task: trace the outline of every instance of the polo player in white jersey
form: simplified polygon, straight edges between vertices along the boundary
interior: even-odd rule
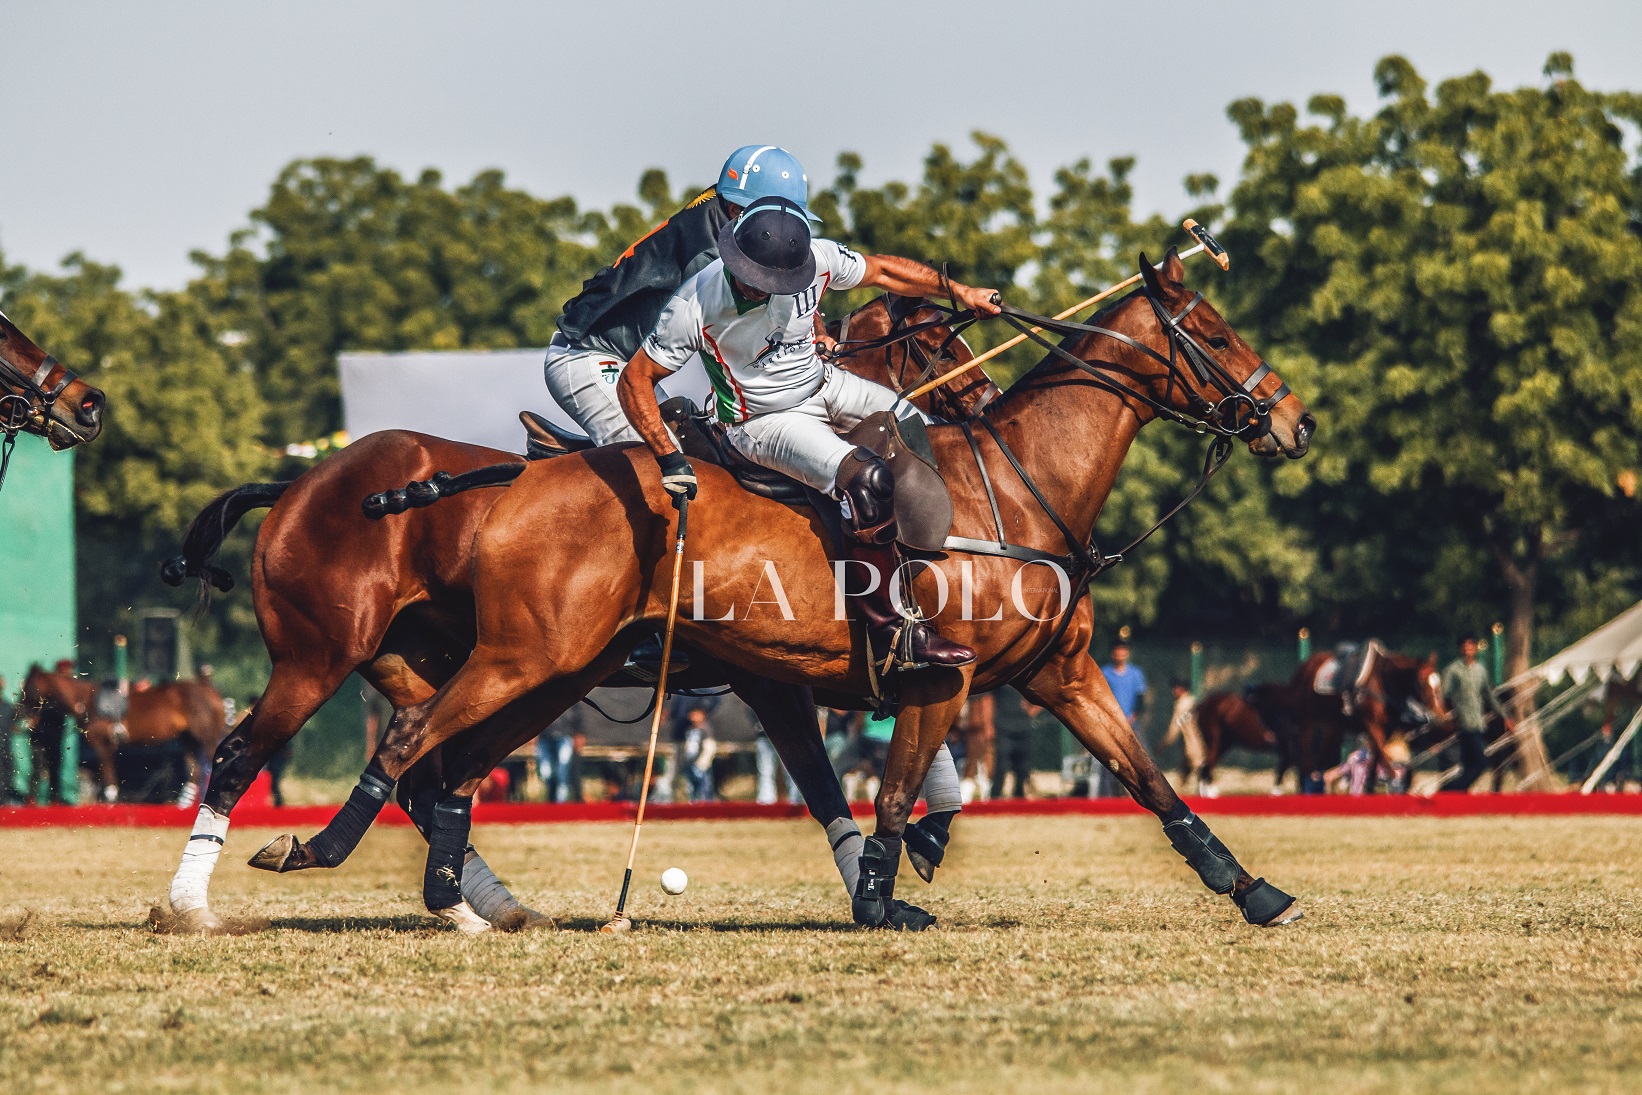
[[[654,386],[699,353],[713,385],[715,408],[731,443],[748,459],[786,474],[842,501],[858,544],[852,555],[876,569],[881,580],[860,601],[875,651],[889,649],[903,621],[890,602],[889,579],[895,567],[893,481],[888,466],[874,454],[837,436],[877,411],[917,414],[889,389],[829,365],[816,353],[815,322],[822,293],[868,285],[902,296],[941,296],[949,287],[934,269],[901,257],[860,255],[830,240],[812,239],[805,210],[790,199],[770,197],[756,200],[719,232],[719,258],[683,283],[621,375],[617,393],[629,421],[658,458],[667,490],[693,498],[697,485],[690,462],[678,451],[661,418]],[[969,664],[975,651],[937,635],[926,623],[914,622],[902,641],[912,666]],[[999,312],[996,292],[951,282],[950,292],[960,304],[987,315]]]

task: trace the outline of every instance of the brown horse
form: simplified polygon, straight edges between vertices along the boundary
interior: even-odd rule
[[[0,312],[0,428],[8,438],[20,431],[44,437],[56,451],[94,440],[101,431],[105,397],[102,391],[86,383],[31,341],[4,314]]]
[[[1330,695],[1318,691],[1318,677],[1333,655],[1327,652],[1315,653],[1297,669],[1286,692],[1272,704],[1279,717],[1291,721],[1295,729],[1293,753],[1300,774],[1302,791],[1322,791],[1322,772],[1339,763],[1341,748],[1351,734],[1367,734],[1377,764],[1390,771],[1393,765],[1385,750],[1393,732],[1447,719],[1448,713],[1438,677],[1436,653],[1421,658],[1390,651],[1372,639],[1367,645],[1366,660],[1359,682],[1340,681],[1338,690]]]
[[[1213,692],[1204,696],[1195,706],[1195,720],[1202,740],[1203,758],[1201,765],[1194,771],[1188,754],[1182,763],[1183,786],[1196,777],[1200,794],[1213,795],[1213,771],[1227,748],[1236,747],[1259,752],[1277,752],[1280,759],[1278,786],[1285,763],[1283,746],[1278,737],[1263,721],[1257,706],[1239,692]]]
[[[983,533],[995,524],[1018,548],[931,553],[909,583],[946,635],[977,650],[978,662],[960,669],[931,668],[896,680],[897,725],[877,803],[877,831],[863,849],[852,913],[864,925],[925,926],[933,919],[892,899],[903,834],[919,785],[968,694],[1011,683],[1062,721],[1163,824],[1165,835],[1211,889],[1229,895],[1252,924],[1288,923],[1299,915],[1295,899],[1248,873],[1178,797],[1136,737],[1088,652],[1093,614],[1071,591],[1101,567],[1090,547],[1094,526],[1138,429],[1160,415],[1245,440],[1257,455],[1299,457],[1307,451],[1314,423],[1286,386],[1201,297],[1185,289],[1180,258],[1172,250],[1160,270],[1141,257],[1144,286],[1099,316],[1102,325],[1079,327],[1006,397],[993,402],[967,437],[953,425],[928,431],[953,496],[957,528]],[[653,457],[640,445],[595,449],[530,466],[483,517],[472,552],[478,645],[463,666],[430,700],[399,712],[361,783],[393,781],[442,745],[444,794],[434,810],[424,897],[431,909],[464,905],[458,881],[474,788],[491,767],[621,665],[617,635],[665,616],[676,518]],[[818,515],[748,495],[723,468],[702,464],[685,560],[701,577],[680,606],[680,632],[691,647],[744,672],[815,689],[829,706],[858,706],[879,690],[863,635],[841,608],[847,597]],[[963,589],[962,610],[944,592]]]
[[[504,492],[477,489],[379,521],[365,520],[359,509],[364,496],[444,471],[457,475],[487,467],[525,463],[516,455],[398,430],[365,437],[291,483],[255,484],[227,492],[202,511],[188,532],[182,556],[167,563],[166,580],[175,585],[190,575],[227,590],[233,579],[210,562],[226,536],[245,512],[273,505],[259,532],[252,567],[253,597],[273,669],[264,695],[218,748],[200,816],[220,848],[230,812],[266,762],[291,739],[352,672],[359,672],[399,710],[427,700],[469,656],[475,637],[470,548],[482,517]],[[896,330],[941,318],[926,302],[884,296],[859,309],[831,331],[844,344],[840,367],[900,389],[915,380],[929,361],[942,373],[970,359],[968,347],[940,327],[921,333],[908,345],[869,346]],[[853,822],[820,743],[806,693],[737,673],[729,678],[764,723],[818,823]],[[177,928],[212,931],[222,924],[209,908],[207,857],[186,853],[170,895]],[[509,929],[544,922],[509,896],[475,852],[467,854],[463,874],[487,895],[483,919]],[[426,834],[438,782],[438,756],[397,782],[398,799]],[[990,386],[983,376],[935,393],[939,402],[918,402],[932,413],[963,414]],[[702,683],[716,683],[719,670],[705,657],[692,673]],[[480,926],[464,918],[458,925],[472,931]],[[637,636],[616,645],[625,653]],[[688,688],[691,673],[675,683]]]
[[[98,684],[90,680],[47,671],[35,665],[25,679],[21,709],[36,719],[46,704],[54,705],[77,721],[97,757],[103,800],[113,802],[119,797],[114,758],[118,750],[127,745],[143,747],[163,745],[175,741],[183,743],[190,784],[196,788],[204,781],[201,757],[213,751],[227,730],[224,699],[212,686],[196,680],[169,681],[129,695],[124,715],[116,718],[100,708]]]

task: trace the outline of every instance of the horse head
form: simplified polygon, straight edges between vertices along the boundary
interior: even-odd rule
[[[1156,354],[1162,366],[1149,377],[1154,398],[1183,417],[1246,441],[1255,455],[1296,459],[1306,454],[1316,426],[1314,418],[1272,368],[1237,333],[1206,299],[1184,287],[1184,264],[1175,248],[1171,248],[1160,267],[1154,267],[1143,252],[1138,258],[1145,291],[1125,301],[1129,308],[1137,308],[1137,297],[1150,303],[1155,322],[1150,340],[1130,332]],[[1159,353],[1157,334],[1168,344]]]
[[[0,312],[0,426],[10,431],[20,430],[44,437],[54,450],[63,450],[95,439],[102,429],[105,393],[85,382],[40,348]]]

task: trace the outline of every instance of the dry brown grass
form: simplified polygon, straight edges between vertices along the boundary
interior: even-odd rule
[[[905,870],[901,887],[941,915],[941,930],[917,937],[854,931],[821,836],[809,822],[657,823],[647,827],[632,912],[647,924],[625,939],[586,931],[609,915],[629,830],[596,824],[479,829],[479,845],[520,894],[580,931],[471,938],[436,929],[418,906],[421,848],[412,831],[379,829],[342,870],[271,877],[242,865],[270,832],[234,832],[213,893],[222,912],[271,917],[271,932],[208,940],[155,935],[143,925],[150,904],[162,896],[184,836],[181,831],[0,831],[0,1091],[381,1091],[570,1089],[601,1092],[766,1091],[1124,1092],[1635,1091],[1642,1068],[1642,895],[1634,855],[1642,823],[1625,820],[1231,820],[1216,826],[1251,865],[1304,897],[1308,917],[1294,928],[1259,932],[1193,882],[1147,819],[969,819],[959,821],[957,850],[932,891]],[[666,899],[654,879],[669,864],[692,874],[687,895]]]

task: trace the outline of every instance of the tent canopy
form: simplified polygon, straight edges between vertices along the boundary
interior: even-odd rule
[[[1642,664],[1642,601],[1525,674],[1523,679],[1534,678],[1547,684],[1555,684],[1567,675],[1577,684],[1594,675],[1600,681],[1632,678]]]

